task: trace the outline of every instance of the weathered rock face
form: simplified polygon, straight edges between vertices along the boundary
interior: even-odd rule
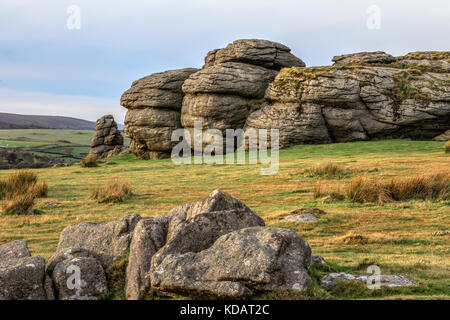
[[[181,89],[183,82],[192,74],[198,71],[198,69],[188,68],[186,69],[174,70],[153,74],[133,82],[132,87],[123,94],[121,98],[121,105],[129,109],[126,116],[125,123],[125,134],[132,139],[130,147],[132,153],[143,159],[156,159],[168,157],[174,144],[171,141],[171,135],[174,130],[181,127],[180,114],[181,106],[184,94]]]
[[[201,201],[186,204],[172,209],[170,213],[171,219],[168,226],[167,241],[164,246],[155,255],[152,260],[152,270],[155,270],[164,258],[170,254],[179,254],[187,252],[199,252],[208,248],[221,236],[227,233],[244,228],[256,226],[264,226],[264,221],[243,203],[237,199],[227,194],[220,190],[216,190]]]
[[[139,300],[150,288],[150,270],[152,257],[166,242],[167,233],[170,217],[166,216],[159,216],[154,218],[145,218],[138,222],[134,231],[132,242],[130,248],[129,263],[127,267],[126,278],[126,296],[128,300]]]
[[[290,49],[281,44],[265,40],[236,40],[225,48],[209,51],[202,70],[184,69],[155,74],[134,82],[132,88],[122,95],[121,104],[129,109],[126,120],[126,133],[132,138],[131,147],[133,153],[144,159],[154,159],[168,157],[172,148],[178,141],[172,143],[170,137],[174,130],[183,127],[194,140],[194,123],[199,121],[203,130],[216,129],[216,134],[225,134],[226,129],[278,129],[280,133],[280,148],[295,145],[355,141],[388,138],[433,138],[450,129],[449,84],[450,52],[414,52],[401,57],[396,57],[381,51],[346,54],[334,57],[332,66],[306,68],[302,61],[290,53]],[[215,142],[213,134],[203,133],[202,148]]]
[[[95,300],[102,299],[108,291],[105,273],[99,261],[94,258],[83,257],[64,260],[57,264],[53,271],[52,275],[56,290],[58,300]],[[79,279],[75,278],[79,275]]]
[[[63,300],[91,300],[102,299],[108,292],[107,284],[105,274],[105,270],[126,253],[130,246],[134,229],[141,219],[139,215],[131,215],[118,220],[104,224],[82,223],[65,228],[61,233],[57,249],[55,253],[48,262],[47,271],[51,277],[55,285],[58,299]]]
[[[447,131],[440,135],[436,136],[433,140],[440,141],[446,141],[450,140],[450,130],[447,130]]]
[[[245,39],[241,40],[237,40],[230,44],[225,49],[217,49],[209,52],[205,59],[205,67],[209,67],[216,64],[227,62],[240,62],[255,65],[259,65],[271,69],[279,70],[284,67],[292,67],[294,66],[301,67],[305,66],[304,62],[290,53],[291,50],[287,47],[278,43],[265,40],[253,39]]]
[[[60,238],[56,252],[49,260],[48,269],[51,273],[58,263],[68,259],[83,257],[92,257],[97,259],[105,269],[108,267],[128,250],[131,240],[133,231],[136,225],[142,218],[137,215],[133,215],[105,224],[82,223],[67,227],[61,232]]]
[[[28,249],[25,241],[15,241],[0,246],[0,300],[45,300],[53,298],[53,290],[52,285],[47,282],[48,279],[45,270],[45,260],[39,256],[32,257]]]
[[[391,55],[381,51],[374,52],[364,52],[342,55],[333,57],[332,60],[334,63],[334,65],[338,65],[357,64],[363,63],[372,64],[377,63],[386,64],[391,63],[396,61],[396,58]]]
[[[124,142],[123,137],[112,115],[106,115],[97,120],[96,124],[94,137],[92,138],[91,145],[91,149],[90,153],[98,155],[100,158],[104,158],[126,152],[128,148],[124,147]]]
[[[260,110],[254,112],[247,119],[246,128],[265,129],[276,128],[280,130],[280,145],[284,147],[300,143],[314,143],[341,142],[396,137],[421,138],[432,138],[450,128],[450,89],[449,85],[450,75],[445,68],[439,68],[447,61],[450,54],[433,55],[444,60],[434,60],[432,65],[423,64],[421,60],[403,57],[394,63],[391,58],[382,53],[372,54],[363,53],[335,58],[336,66],[305,68],[284,68],[266,91],[266,97],[271,103]]]
[[[224,298],[245,298],[259,291],[292,289],[302,291],[307,289],[312,283],[307,271],[311,261],[311,251],[307,243],[293,231],[282,229],[259,227],[254,227],[231,232],[221,237],[209,248],[198,253],[191,252],[179,255],[168,255],[152,274],[152,285],[161,290],[181,293],[196,296],[214,296]]]
[[[242,129],[246,119],[254,104],[262,99],[269,83],[273,81],[281,67],[304,66],[303,62],[290,53],[290,49],[283,45],[269,41],[252,39],[254,40],[237,40],[223,49],[214,50],[208,53],[205,59],[205,64],[202,70],[190,76],[184,83],[182,88],[186,95],[183,101],[181,120],[183,126],[193,135],[194,121],[202,121],[202,129],[216,129],[224,133],[226,129]],[[203,146],[212,143],[211,137],[206,137],[203,142]]]

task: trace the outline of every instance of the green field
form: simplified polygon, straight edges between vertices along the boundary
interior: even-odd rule
[[[63,159],[64,161],[69,163],[78,162],[89,152],[91,140],[94,134],[94,130],[63,130],[41,129],[13,129],[9,130],[0,130],[0,147],[9,148],[18,148],[22,151],[29,152],[34,154]],[[125,145],[129,145],[129,139],[125,137]]]
[[[175,206],[190,201],[200,200],[213,190],[219,188],[241,200],[263,218],[268,226],[289,228],[295,231],[309,243],[314,254],[322,255],[329,263],[328,267],[313,267],[311,273],[315,279],[327,272],[335,271],[364,274],[368,264],[377,264],[384,274],[397,273],[409,276],[418,283],[418,287],[374,290],[353,287],[330,290],[322,289],[315,284],[305,295],[273,294],[261,298],[364,299],[450,299],[450,236],[435,236],[438,231],[450,231],[450,201],[417,200],[387,203],[382,205],[373,203],[353,203],[346,200],[334,200],[327,197],[313,198],[314,185],[320,182],[335,190],[341,190],[348,181],[356,176],[365,176],[375,179],[387,179],[431,172],[450,170],[450,155],[443,152],[444,143],[433,141],[387,140],[380,141],[345,143],[339,144],[298,146],[280,151],[280,166],[278,174],[271,176],[260,176],[261,165],[174,165],[171,160],[143,161],[131,155],[123,155],[113,158],[96,168],[82,168],[78,165],[62,168],[37,169],[40,178],[49,182],[49,198],[40,199],[36,207],[43,214],[26,216],[0,216],[0,244],[22,238],[27,240],[32,251],[48,259],[55,250],[61,230],[66,226],[87,221],[100,223],[114,220],[129,214],[139,214],[143,216],[153,216],[166,213]],[[130,181],[135,195],[122,203],[100,204],[89,198],[92,189],[103,184],[112,176]],[[318,207],[326,212],[318,221],[305,224],[282,222],[281,218],[300,207]],[[309,177],[304,174],[305,169],[327,163],[339,164],[352,171],[352,175],[335,178]],[[366,239],[366,243],[344,241],[348,234],[358,235]],[[81,137],[88,134],[84,133],[76,138],[67,135],[56,138],[83,144]],[[56,207],[45,206],[48,201],[61,203]],[[0,171],[0,178],[5,177],[10,171]],[[40,136],[41,140],[51,140],[47,137]]]

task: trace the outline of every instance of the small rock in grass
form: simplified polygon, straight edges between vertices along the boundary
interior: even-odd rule
[[[313,255],[311,258],[311,265],[326,265],[327,263],[326,261],[322,256],[318,255]]]
[[[356,281],[360,281],[366,283],[369,276],[365,275],[355,275],[343,273],[330,273],[330,274],[323,276],[320,281],[321,286],[328,287],[333,285],[341,281],[347,281],[345,282]],[[412,279],[406,276],[397,274],[391,274],[387,275],[380,275],[380,282],[381,286],[395,287],[414,286],[417,284]]]
[[[437,236],[446,236],[450,235],[450,232],[448,231],[440,231],[436,232],[432,235]]]

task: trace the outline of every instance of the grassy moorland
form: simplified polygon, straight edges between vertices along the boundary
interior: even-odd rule
[[[18,148],[22,151],[29,152],[34,154],[47,156],[53,158],[60,158],[67,162],[77,162],[85,155],[89,152],[91,140],[94,134],[94,130],[71,130],[37,129],[0,129],[0,147],[7,148]],[[129,139],[125,139],[125,145],[129,144]]]
[[[273,176],[260,176],[261,165],[174,165],[171,160],[141,161],[130,155],[117,156],[95,168],[83,168],[79,165],[62,168],[38,169],[39,179],[48,181],[48,198],[39,199],[36,206],[39,215],[0,215],[0,244],[19,239],[26,239],[33,253],[49,258],[56,248],[60,231],[66,226],[86,221],[102,223],[130,214],[153,216],[166,213],[176,205],[201,199],[214,189],[220,188],[244,202],[264,219],[268,226],[282,227],[294,230],[308,241],[314,254],[322,255],[330,264],[326,267],[315,267],[310,271],[315,279],[326,272],[337,271],[364,274],[368,265],[375,264],[381,267],[382,273],[398,273],[410,276],[419,284],[416,288],[369,290],[356,284],[324,290],[315,285],[308,293],[301,295],[290,293],[274,293],[261,297],[281,299],[298,298],[333,299],[350,298],[419,299],[450,299],[450,235],[436,236],[437,232],[450,231],[450,201],[441,199],[396,201],[383,203],[359,203],[333,196],[333,194],[344,194],[345,187],[353,178],[362,176],[381,181],[433,172],[444,172],[450,170],[450,155],[443,152],[445,142],[396,140],[306,146],[298,146],[280,151],[280,166],[278,174]],[[93,189],[104,186],[111,177],[129,181],[133,189],[133,196],[121,203],[101,203],[89,198]],[[299,224],[279,221],[283,217],[299,207],[317,207],[327,212],[315,222]],[[338,170],[321,170],[322,166],[330,163],[338,166]],[[318,186],[329,191],[314,197]],[[0,171],[0,179],[5,177],[12,171]],[[45,202],[58,202],[58,207],[47,206]]]

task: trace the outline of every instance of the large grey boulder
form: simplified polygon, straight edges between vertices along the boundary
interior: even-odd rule
[[[203,69],[191,75],[184,83],[182,88],[184,92],[192,94],[197,93],[209,93],[235,95],[251,98],[262,98],[269,83],[272,82],[278,72],[261,67],[242,63],[230,62],[225,63],[217,64]]]
[[[241,229],[256,226],[265,226],[264,221],[242,202],[228,194],[220,190],[216,190],[201,201],[186,204],[172,209],[170,213],[171,219],[169,223],[167,235],[167,242],[154,256],[152,260],[152,270],[155,270],[164,258],[170,254],[179,254],[189,252],[199,252],[208,248],[221,236],[230,232]]]
[[[149,290],[151,285],[150,278],[150,270],[152,257],[166,242],[167,233],[170,217],[166,216],[159,216],[154,218],[146,218],[139,221],[133,233],[133,237],[130,248],[129,261],[126,273],[126,285],[125,289],[126,293],[126,298],[129,300],[138,300],[142,298],[145,293]]]
[[[398,65],[404,60],[394,62],[364,61],[365,55],[356,55],[339,60],[341,64],[333,66],[305,68],[284,68],[269,86],[265,94],[269,105],[249,115],[245,129],[264,129],[279,128],[281,147],[302,143],[318,143],[357,141],[385,138],[432,138],[450,129],[450,89],[449,85],[450,75],[445,69],[424,65],[417,59],[410,69]],[[355,64],[345,59],[363,59]],[[423,58],[430,55],[415,55]],[[432,56],[437,59],[445,55]],[[310,116],[312,109],[314,116]]]
[[[336,56],[332,58],[334,65],[360,64],[363,63],[368,64],[372,64],[376,63],[385,64],[391,63],[396,61],[396,58],[391,55],[386,53],[382,51],[377,51],[373,52],[362,52],[342,55]]]
[[[241,210],[246,211],[252,213],[249,207],[247,207],[244,203],[225,192],[219,189],[216,189],[203,199],[200,201],[192,202],[180,205],[174,208],[169,212],[169,216],[173,217],[175,219],[180,219],[184,220],[192,218],[200,214],[204,213],[220,211],[237,210]]]
[[[121,105],[129,109],[161,108],[166,109],[180,110],[183,97],[183,93],[181,89],[183,82],[192,74],[198,71],[198,69],[190,68],[184,68],[186,69],[172,70],[153,74],[142,78],[133,82],[131,88],[126,91],[122,96],[120,101]]]
[[[54,298],[52,285],[45,271],[45,260],[39,256],[32,257],[28,249],[25,241],[15,241],[0,246],[0,300],[46,300]]]
[[[50,259],[48,265],[48,270],[51,273],[58,263],[68,259],[83,257],[92,257],[98,260],[105,269],[111,265],[127,251],[130,245],[134,228],[141,218],[139,215],[130,215],[119,220],[103,224],[97,224],[85,222],[67,227],[61,232],[57,249],[54,255]]]
[[[256,39],[241,39],[228,44],[226,48],[213,50],[209,52],[205,59],[205,68],[217,64],[227,62],[240,62],[249,64],[262,66],[266,68],[279,70],[284,67],[290,67],[294,66],[303,67],[305,66],[304,62],[290,53],[291,50],[286,46],[272,41]]]
[[[106,115],[97,120],[94,135],[91,142],[91,148],[90,153],[98,155],[101,159],[112,155],[120,154],[126,150],[124,146],[124,140],[122,135],[118,128],[117,124],[114,119],[113,115]]]
[[[142,159],[158,159],[170,157],[171,150],[174,145],[171,141],[171,136],[173,131],[181,127],[180,112],[184,95],[181,88],[185,80],[192,74],[198,71],[198,69],[190,68],[174,70],[153,74],[133,82],[131,88],[124,93],[121,98],[121,105],[127,108],[128,110],[125,120],[125,133],[131,140],[130,151],[138,157]]]
[[[164,259],[152,273],[152,286],[163,291],[176,292],[193,296],[207,297],[212,296],[222,298],[245,298],[255,293],[263,291],[290,289],[300,291],[306,290],[312,283],[307,271],[311,262],[311,251],[307,243],[293,231],[285,229],[258,227],[253,227],[232,232],[222,236],[209,248],[198,253],[192,252],[168,255]]]
[[[104,270],[99,261],[94,258],[86,257],[79,257],[77,258],[67,259],[57,264],[53,271],[52,276],[54,282],[58,300],[98,300],[104,298],[108,291],[106,278]]]
[[[132,137],[132,142],[130,146],[131,152],[142,159],[155,159],[168,157],[175,143],[171,141],[171,136],[173,131],[181,127],[180,115],[180,111],[155,108],[146,108],[144,109],[132,109],[127,112],[125,120],[125,132],[127,136]]]

